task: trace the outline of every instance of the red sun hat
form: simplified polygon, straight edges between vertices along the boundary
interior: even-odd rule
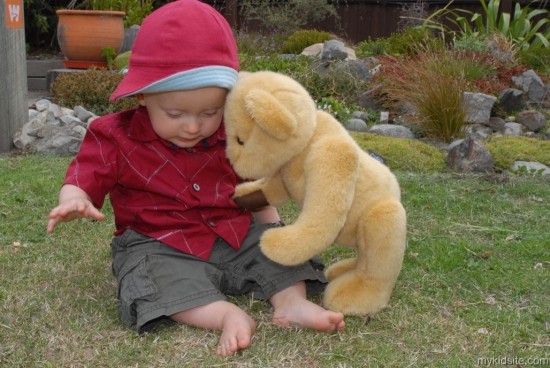
[[[214,86],[230,89],[234,86],[238,77],[239,62],[236,42],[230,26],[222,15],[209,5],[197,0],[177,0],[161,7],[144,19],[132,48],[129,63],[128,71],[110,98],[113,101],[119,98],[138,94],[191,89]]]

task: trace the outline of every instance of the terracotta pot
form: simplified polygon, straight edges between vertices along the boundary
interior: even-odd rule
[[[125,12],[115,11],[75,10],[57,10],[58,21],[57,32],[57,38],[60,48],[66,59],[65,67],[78,68],[86,68],[92,65],[101,66],[106,66],[106,60],[101,51],[108,48],[113,48],[117,54],[122,46],[124,38],[124,26],[123,19]]]

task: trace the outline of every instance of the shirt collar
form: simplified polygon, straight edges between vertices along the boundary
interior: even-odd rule
[[[134,110],[126,112],[129,114],[124,118],[128,119],[128,135],[131,139],[142,142],[147,142],[155,140],[158,140],[171,146],[171,144],[159,138],[157,134],[153,130],[148,113],[145,107],[141,106]],[[226,137],[224,125],[224,120],[216,132],[196,145],[196,148],[202,147],[207,148],[215,145],[220,141],[225,141]]]

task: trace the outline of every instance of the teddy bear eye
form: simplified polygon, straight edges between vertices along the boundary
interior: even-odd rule
[[[244,141],[242,141],[240,137],[237,137],[236,139],[238,144],[240,145],[244,145]]]

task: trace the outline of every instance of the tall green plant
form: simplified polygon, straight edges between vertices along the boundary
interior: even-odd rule
[[[550,48],[550,21],[548,9],[533,9],[528,6],[522,8],[520,4],[516,3],[513,14],[499,11],[500,7],[500,0],[490,0],[487,4],[485,0],[479,0],[485,14],[469,11],[462,9],[449,9],[452,1],[443,8],[435,12],[423,22],[422,27],[429,27],[456,34],[456,39],[473,38],[484,38],[495,33],[500,33],[508,38],[521,49],[541,46]],[[453,31],[444,25],[445,21],[438,21],[442,18],[456,26],[459,31]]]

